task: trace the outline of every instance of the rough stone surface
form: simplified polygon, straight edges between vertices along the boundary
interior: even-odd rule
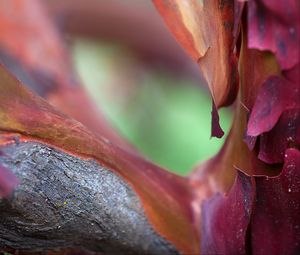
[[[39,143],[28,142],[6,146],[1,148],[4,155],[0,155],[0,163],[12,171],[20,179],[20,184],[9,199],[0,199],[0,249],[6,246],[25,251],[37,251],[69,247],[81,247],[87,250],[99,252],[106,254],[178,254],[175,248],[153,230],[145,215],[139,199],[133,190],[118,176],[111,171],[92,160],[84,160]]]

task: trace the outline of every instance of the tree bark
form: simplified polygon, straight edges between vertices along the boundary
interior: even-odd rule
[[[66,153],[43,144],[30,142],[20,143],[15,143],[1,147],[0,163],[12,171],[19,179],[20,183],[9,199],[0,199],[0,250],[7,247],[23,251],[36,252],[73,247],[78,247],[89,251],[107,254],[178,254],[175,248],[152,228],[147,219],[140,201],[134,190],[115,173],[93,160],[87,160],[75,157]]]

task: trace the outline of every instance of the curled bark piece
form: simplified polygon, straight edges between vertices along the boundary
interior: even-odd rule
[[[202,204],[202,214],[201,231],[202,236],[201,245],[201,250],[202,254],[247,254],[247,233],[248,227],[251,217],[252,206],[255,194],[255,187],[254,183],[250,177],[239,171],[234,184],[232,188],[228,194],[223,196],[218,193]]]
[[[20,184],[9,199],[0,199],[0,249],[8,247],[23,251],[30,251],[34,252],[71,247],[80,247],[90,251],[101,252],[105,254],[179,254],[175,248],[153,230],[144,213],[140,200],[136,194],[121,178],[105,167],[93,160],[83,160],[39,143],[28,142],[26,143],[12,144],[2,147],[5,154],[0,155],[0,163],[10,169],[20,180]]]
[[[178,41],[192,58],[199,66],[202,74],[210,90],[215,104],[217,108],[232,104],[236,97],[238,89],[238,84],[237,63],[236,56],[233,50],[233,44],[237,35],[237,29],[234,29],[235,24],[237,26],[238,21],[234,19],[234,5],[233,1],[201,1],[191,0],[183,1],[177,0],[173,1],[167,0],[153,0],[153,2],[163,18],[166,24]],[[235,32],[235,38],[233,35]]]
[[[248,22],[249,40],[248,44],[249,48],[255,48],[261,50],[268,50],[274,53],[280,64],[282,70],[293,68],[299,61],[299,42],[300,26],[299,20],[300,16],[299,10],[300,6],[299,1],[293,0],[283,1],[261,0],[254,0],[252,1],[248,1]]]
[[[285,254],[290,255],[295,254],[299,254],[300,250],[300,220],[299,216],[300,212],[300,151],[295,148],[288,148],[285,153],[283,168],[281,174],[278,176],[269,178],[264,176],[255,176],[256,188],[256,198],[252,215],[251,230],[252,254]]]

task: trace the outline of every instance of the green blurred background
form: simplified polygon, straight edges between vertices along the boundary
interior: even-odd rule
[[[181,175],[186,175],[199,162],[207,159],[216,153],[223,143],[225,139],[210,138],[211,118],[211,99],[206,89],[195,79],[191,79],[187,76],[179,76],[162,68],[150,68],[142,64],[128,48],[108,42],[93,41],[76,37],[72,45],[74,61],[80,77],[86,85],[89,93],[105,114],[114,127],[125,137],[148,159],[168,169]],[[230,126],[232,116],[230,109],[220,110],[221,125],[226,134]]]

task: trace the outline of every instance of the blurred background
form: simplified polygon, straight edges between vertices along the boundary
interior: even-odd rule
[[[201,77],[197,64],[192,61],[179,46],[166,27],[150,1],[146,0],[113,0],[109,1],[93,0],[52,0],[47,2],[48,10],[55,19],[71,48],[73,58],[77,72],[97,106],[101,109],[114,128],[130,141],[145,157],[166,168],[179,174],[184,175],[191,171],[196,164],[211,157],[220,149],[224,139],[210,138],[211,120],[211,98],[206,86]],[[220,110],[220,121],[226,137],[232,118],[230,109]]]
[[[211,99],[207,90],[203,88],[201,82],[191,78],[187,75],[179,75],[163,68],[149,68],[141,65],[134,52],[115,42],[98,42],[76,37],[73,43],[73,55],[78,72],[92,97],[114,127],[134,145],[143,155],[162,166],[180,174],[187,174],[200,161],[207,159],[216,153],[222,145],[224,139],[210,138],[211,120]],[[227,110],[220,110],[221,125],[227,133],[231,120],[231,113]]]
[[[113,139],[133,153],[137,153],[113,131],[118,132],[130,142],[141,155],[168,169],[181,175],[189,173],[196,164],[211,157],[220,149],[224,139],[210,138],[211,122],[211,98],[206,85],[202,78],[198,67],[177,43],[164,24],[150,0],[0,0],[0,62],[10,69],[25,85],[57,107],[105,137]],[[220,110],[220,121],[226,137],[232,117],[230,109]],[[95,105],[91,105],[81,86],[85,88]],[[81,85],[74,76],[70,62],[72,63]],[[70,53],[65,52],[64,46]]]

